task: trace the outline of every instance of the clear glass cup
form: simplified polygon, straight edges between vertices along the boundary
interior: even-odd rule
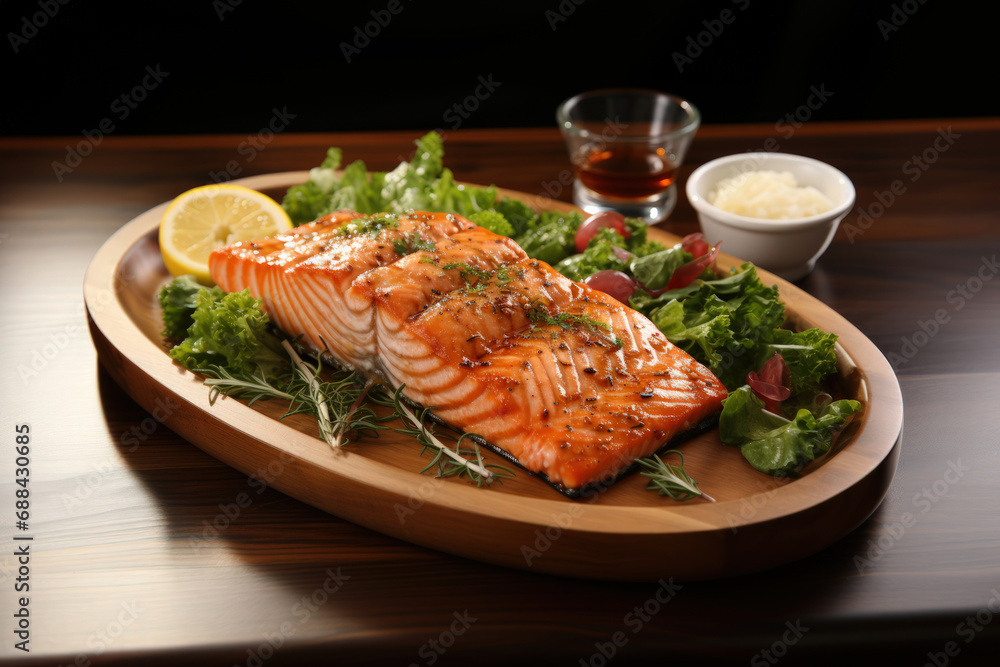
[[[700,113],[691,103],[676,96],[645,89],[620,88],[591,91],[574,96],[558,106],[556,117],[575,170],[574,202],[590,214],[611,209],[629,217],[641,218],[650,224],[662,221],[670,215],[677,201],[676,176],[700,123]]]

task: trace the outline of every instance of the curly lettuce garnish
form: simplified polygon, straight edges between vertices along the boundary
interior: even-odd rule
[[[164,329],[161,334],[166,338],[173,340],[180,340],[186,337],[188,329],[194,322],[192,315],[197,306],[196,297],[203,290],[207,290],[216,296],[221,297],[224,293],[219,287],[207,288],[199,283],[192,275],[183,275],[168,283],[160,292],[158,298],[163,314]]]
[[[187,337],[170,351],[170,356],[189,369],[194,370],[214,366],[224,367],[235,377],[249,377],[261,371],[266,376],[279,376],[288,372],[288,364],[281,352],[281,341],[268,331],[269,318],[260,306],[260,301],[252,297],[248,290],[226,294],[216,288],[199,290],[194,299],[194,307],[191,312],[192,324],[187,331]]]

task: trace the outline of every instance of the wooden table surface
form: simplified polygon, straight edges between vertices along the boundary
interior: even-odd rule
[[[1000,282],[996,257],[1000,246],[1000,119],[804,125],[790,136],[772,126],[702,127],[679,180],[710,158],[751,149],[776,148],[825,160],[850,175],[858,190],[857,204],[814,272],[798,284],[855,323],[895,364],[906,407],[901,454],[894,482],[880,508],[852,534],[819,554],[772,571],[719,581],[683,584],[667,605],[651,604],[660,585],[599,583],[507,570],[427,550],[357,527],[250,481],[181,439],[134,403],[100,368],[87,329],[80,289],[85,269],[98,248],[115,230],[146,209],[228,171],[233,178],[318,165],[330,144],[382,171],[409,157],[414,133],[280,135],[249,153],[245,136],[107,137],[67,172],[56,167],[83,138],[0,139],[0,285],[3,439],[0,659],[9,664],[367,664],[462,664],[516,660],[592,666],[708,657],[758,665],[883,660],[891,664],[968,664],[997,655],[1000,642],[1000,416],[996,398],[1000,380]],[[555,129],[447,132],[445,162],[459,178],[569,200],[568,162]],[[15,426],[31,425],[30,529],[15,530]],[[663,228],[681,234],[698,229],[694,213],[684,200]],[[15,648],[20,596],[29,596],[29,654]],[[23,573],[14,550],[30,543],[29,592],[15,592]],[[223,530],[206,528],[229,511]],[[243,508],[233,504],[242,493],[251,499]]]

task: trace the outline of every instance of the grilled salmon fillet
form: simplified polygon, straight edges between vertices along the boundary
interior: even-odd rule
[[[227,292],[248,289],[282,330],[352,369],[379,378],[417,403],[433,407],[433,412],[449,425],[477,435],[514,457],[522,466],[569,490],[612,480],[637,458],[650,455],[677,434],[690,429],[719,411],[727,391],[711,372],[669,342],[646,317],[605,294],[568,279],[543,262],[529,258],[513,241],[478,227],[459,216],[435,213],[371,216],[342,211],[285,233],[216,250],[209,261],[214,281]]]
[[[249,288],[252,295],[263,300],[264,309],[279,328],[294,336],[301,335],[301,343],[315,352],[326,350],[343,365],[363,373],[373,371],[375,340],[371,302],[353,300],[348,291],[354,279],[370,269],[397,261],[411,248],[446,240],[450,235],[476,226],[460,216],[416,213],[410,216],[365,216],[349,211],[339,211],[313,222],[267,238],[233,244],[215,251],[210,258],[210,270],[214,280],[226,293]]]

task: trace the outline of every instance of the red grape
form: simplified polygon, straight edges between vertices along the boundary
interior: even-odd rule
[[[586,278],[584,282],[592,288],[605,293],[626,305],[636,289],[636,285],[632,278],[623,272],[614,270],[602,270]]]
[[[625,224],[625,219],[622,214],[612,211],[602,211],[591,216],[582,223],[575,236],[575,243],[577,252],[582,253],[587,247],[590,241],[598,232],[601,228],[608,227],[613,228],[627,240],[631,235]]]

